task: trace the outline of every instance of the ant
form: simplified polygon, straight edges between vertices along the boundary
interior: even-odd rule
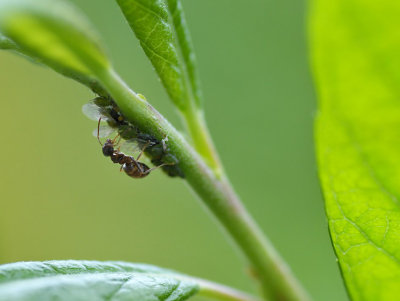
[[[172,164],[166,163],[162,164],[156,167],[150,168],[145,164],[138,161],[150,143],[150,141],[146,143],[137,158],[135,160],[132,156],[128,156],[123,153],[119,151],[119,147],[116,151],[115,147],[120,143],[121,137],[116,144],[116,140],[120,135],[118,134],[113,140],[109,139],[103,144],[100,139],[100,127],[101,117],[98,122],[97,134],[97,138],[102,148],[103,156],[110,157],[113,163],[117,163],[121,165],[121,172],[123,168],[125,173],[129,176],[133,178],[143,178],[149,175],[151,171],[163,166]]]

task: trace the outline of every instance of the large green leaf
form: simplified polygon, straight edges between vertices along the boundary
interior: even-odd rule
[[[130,26],[139,40],[143,49],[153,65],[170,97],[177,107],[183,110],[189,105],[193,99],[199,105],[201,96],[199,81],[196,68],[194,52],[184,17],[183,11],[179,0],[116,0],[125,16]]]
[[[98,92],[102,90],[98,81],[96,75],[109,69],[110,65],[104,51],[101,46],[97,35],[85,18],[73,7],[64,1],[58,0],[0,0],[0,48],[13,50],[18,53],[28,57],[37,62],[49,66],[64,75],[79,81]]]
[[[148,265],[117,262],[73,261],[51,261],[47,262],[27,262],[8,264],[0,266],[0,301],[44,301],[48,300],[89,301],[120,301],[124,300],[139,301],[179,301],[188,299],[199,290],[199,284],[188,278],[183,279],[173,272]]]
[[[332,240],[349,293],[353,300],[398,300],[400,293],[400,30],[400,2],[389,0],[376,1],[368,0],[315,0],[312,13],[311,34],[311,44],[316,81],[319,92],[319,112],[316,125],[317,152],[321,179],[326,202],[326,208]]]
[[[202,279],[190,277],[173,271],[146,264],[136,264],[124,262],[116,262],[82,261],[68,260],[66,261],[24,262],[0,265],[0,301],[64,301],[179,301],[183,301],[197,293],[202,296],[224,301],[260,301],[258,299],[234,289]]]

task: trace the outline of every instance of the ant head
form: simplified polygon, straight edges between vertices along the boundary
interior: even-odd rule
[[[104,156],[108,156],[107,157],[112,155],[114,151],[114,147],[112,141],[108,139],[106,143],[103,145],[102,150]]]

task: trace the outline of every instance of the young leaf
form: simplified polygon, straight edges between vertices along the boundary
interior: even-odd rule
[[[0,0],[0,48],[10,49],[30,58],[35,61],[49,66],[64,75],[75,79],[95,90],[102,90],[95,74],[109,69],[110,65],[104,51],[100,46],[99,39],[94,31],[83,16],[73,7],[66,2],[59,0]]]
[[[168,270],[149,265],[118,262],[77,261],[71,260],[67,261],[26,262],[7,264],[0,266],[0,300],[27,301],[65,300],[72,301],[122,301],[126,300],[137,301],[183,301],[197,293],[223,300],[232,301],[255,301],[255,299],[232,289],[202,280],[190,277]]]
[[[161,80],[171,99],[179,109],[184,110],[189,106],[191,101],[195,100],[198,104],[200,100],[200,93],[199,82],[195,66],[195,58],[190,39],[184,18],[182,8],[179,0],[169,0],[167,5],[167,0],[116,0],[146,54],[156,70]]]
[[[197,105],[197,106],[201,107],[202,96],[201,92],[200,81],[196,65],[195,53],[193,47],[189,31],[186,22],[181,2],[180,0],[168,0],[168,8],[171,17],[174,30],[177,41],[178,47],[180,49],[180,53],[183,59],[183,64],[190,84],[191,92]]]
[[[400,2],[388,0],[379,1],[347,0],[334,1],[326,0],[315,0],[311,26],[313,58],[320,99],[316,130],[318,160],[332,240],[349,293],[353,300],[397,300],[400,293],[400,143],[400,55],[400,35],[398,29],[400,25]]]

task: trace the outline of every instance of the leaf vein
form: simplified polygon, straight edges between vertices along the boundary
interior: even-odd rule
[[[162,20],[165,20],[165,17],[164,17],[149,7],[148,7],[142,3],[136,0],[133,0],[134,3],[141,8],[147,12],[151,14],[152,14],[158,18]]]
[[[333,196],[338,208],[346,221],[350,223],[371,245],[372,246],[380,252],[381,252],[390,258],[394,261],[399,265],[400,265],[400,261],[397,257],[386,250],[372,239],[371,238],[367,233],[350,218],[346,215],[335,193],[333,193]]]

